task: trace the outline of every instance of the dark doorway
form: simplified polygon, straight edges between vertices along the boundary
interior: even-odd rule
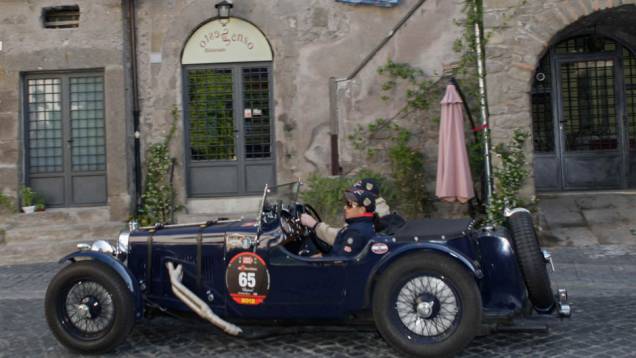
[[[612,39],[594,34],[569,38],[553,46],[541,61],[536,73],[532,91],[533,127],[535,158],[535,183],[538,191],[556,191],[630,188],[636,186],[636,155],[635,151],[636,125],[636,61],[631,51]]]
[[[184,68],[186,145],[188,176],[188,193],[190,197],[206,197],[260,194],[266,184],[275,185],[275,163],[272,142],[273,142],[271,77],[271,63],[251,63],[247,64],[189,65]]]
[[[99,205],[105,204],[107,199],[106,184],[106,167],[103,75],[99,73],[61,73],[30,75],[26,76],[24,88],[25,120],[25,147],[26,181],[36,192],[43,195],[47,206],[56,207]]]

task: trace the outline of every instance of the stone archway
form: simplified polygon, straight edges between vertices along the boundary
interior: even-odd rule
[[[506,142],[510,136],[511,131],[518,128],[532,133],[532,117],[530,95],[535,72],[540,60],[552,44],[567,36],[571,36],[580,29],[598,24],[600,19],[611,17],[623,20],[627,29],[629,13],[636,13],[636,1],[626,1],[629,5],[616,6],[617,2],[609,0],[603,1],[597,0],[528,2],[519,6],[502,5],[500,1],[484,0],[485,13],[484,18],[485,31],[491,34],[486,47],[487,80],[493,144]],[[523,190],[529,197],[535,190],[533,174]],[[529,142],[526,150],[529,163],[533,163],[534,158],[532,146]],[[627,38],[629,32],[616,34]],[[534,174],[533,168],[529,171]]]

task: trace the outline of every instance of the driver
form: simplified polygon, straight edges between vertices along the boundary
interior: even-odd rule
[[[305,214],[301,215],[301,223],[305,226],[311,228],[316,232],[316,236],[321,240],[332,246],[332,251],[335,256],[346,256],[358,254],[370,239],[375,235],[374,226],[374,214],[376,197],[372,192],[358,188],[352,187],[344,192],[345,200],[344,214],[347,225],[340,229],[333,228],[324,223],[318,221],[309,215]]]

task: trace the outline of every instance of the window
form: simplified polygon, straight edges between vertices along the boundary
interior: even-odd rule
[[[42,14],[44,28],[60,29],[61,28],[75,28],[79,27],[79,16],[80,18],[79,6],[75,5],[71,6],[61,6],[44,8]]]

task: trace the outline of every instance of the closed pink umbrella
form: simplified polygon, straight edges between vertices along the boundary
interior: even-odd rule
[[[457,201],[464,203],[468,202],[474,195],[473,185],[466,147],[465,138],[463,112],[463,102],[454,85],[448,84],[445,95],[441,102],[441,121],[439,135],[439,148],[437,168],[436,196],[442,200],[450,202]]]

